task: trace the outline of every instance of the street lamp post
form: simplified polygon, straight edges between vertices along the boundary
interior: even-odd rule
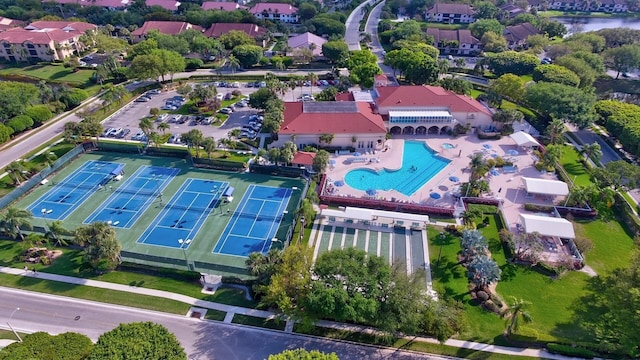
[[[185,239],[187,240],[181,239],[179,239],[178,242],[180,244],[180,248],[181,250],[182,248],[185,259],[186,265],[187,263],[187,268],[190,269],[188,259],[186,252],[186,247],[190,244],[192,240],[190,239]]]
[[[47,228],[48,225],[46,215],[50,214],[54,211],[51,209],[42,208],[41,210],[41,214],[45,221],[45,227],[44,225],[45,234],[46,236]]]
[[[277,242],[283,243],[282,244],[284,247],[284,242],[281,240],[274,237],[274,238],[271,239],[272,244],[276,243]]]
[[[8,326],[17,338],[18,338],[19,342],[23,342],[23,341],[19,335],[14,329],[10,323],[11,320],[15,313],[20,310],[20,307],[16,307],[11,314],[7,321],[7,324]]]
[[[437,268],[439,268],[439,266],[441,255],[442,249],[446,235],[445,236],[444,232],[440,232],[439,237],[440,235],[440,245],[438,257],[437,264]]]

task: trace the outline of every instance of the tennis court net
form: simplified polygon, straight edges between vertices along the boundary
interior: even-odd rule
[[[235,212],[233,216],[242,218],[251,219],[255,219],[256,221],[260,221],[264,220],[276,222],[281,220],[283,215],[282,214],[278,215],[264,214],[256,214],[248,212],[244,211],[246,212]]]
[[[84,183],[76,184],[68,182],[59,182],[61,183],[56,183],[55,186],[57,186],[72,189],[79,189],[94,190],[98,189],[99,183],[93,184],[82,184]]]
[[[118,188],[114,190],[114,192],[119,193],[136,195],[151,196],[157,196],[160,192],[156,189],[153,190],[137,189]]]
[[[204,207],[200,206],[192,206],[176,204],[168,204],[167,207],[171,209],[173,209],[185,211],[191,211],[203,213],[212,211],[213,210],[215,203],[213,202]]]

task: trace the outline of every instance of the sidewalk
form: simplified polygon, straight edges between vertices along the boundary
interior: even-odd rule
[[[151,296],[173,300],[199,307],[226,312],[225,323],[231,323],[234,314],[238,314],[270,319],[279,315],[270,311],[259,310],[227,305],[198,299],[165,291],[131,286],[113,283],[40,272],[34,275],[32,272],[21,269],[6,267],[0,267],[0,273],[8,274],[17,276],[36,277],[40,279],[94,287]],[[572,358],[551,354],[545,350],[504,347],[468,341],[449,339],[443,345],[514,356],[524,356],[563,360],[567,360]],[[358,325],[345,324],[329,321],[318,321],[317,326],[359,332],[373,333],[378,331],[372,328]],[[436,339],[424,337],[406,337],[411,340],[439,344]],[[293,323],[287,320],[286,331],[293,332]]]

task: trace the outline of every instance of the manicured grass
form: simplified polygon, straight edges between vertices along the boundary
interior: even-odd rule
[[[34,65],[23,67],[5,67],[0,70],[0,75],[17,76],[27,77],[33,79],[40,79],[48,81],[54,81],[60,83],[67,83],[71,85],[78,86],[88,83],[95,70],[81,69],[75,72],[72,68],[66,68],[61,64],[57,65]]]
[[[114,271],[99,275],[90,272],[78,271],[82,261],[82,255],[80,251],[63,248],[63,253],[51,266],[36,265],[37,271],[90,279],[171,292],[186,295],[198,299],[236,306],[251,308],[257,307],[257,302],[246,299],[244,290],[224,287],[218,289],[214,295],[203,294],[201,285],[196,281],[190,282],[178,277],[169,277],[130,271]],[[0,265],[18,268],[22,268],[26,263],[17,261],[25,243],[3,240],[0,243]]]
[[[286,325],[284,321],[272,319],[268,320],[263,318],[239,314],[235,314],[233,318],[232,323],[252,326],[265,328],[277,330],[284,330]]]
[[[0,329],[0,339],[18,340],[15,335],[11,330],[8,330]],[[18,334],[22,337],[27,335],[28,334],[18,332]]]
[[[529,82],[533,81],[533,79],[532,75],[528,74],[526,75],[521,75],[520,78],[526,85]]]
[[[592,184],[589,174],[582,163],[579,161],[581,155],[578,152],[574,147],[567,145],[563,146],[562,156],[559,161],[568,174],[575,185],[588,186]]]
[[[579,272],[571,272],[555,280],[528,267],[511,264],[508,260],[498,237],[499,214],[492,215],[484,214],[490,221],[488,226],[480,229],[488,241],[492,257],[502,269],[502,280],[498,283],[497,292],[508,304],[513,296],[531,302],[529,310],[535,321],[528,326],[538,331],[542,341],[589,341],[593,339],[572,324],[574,302],[585,293],[587,275]],[[444,298],[451,298],[462,302],[465,306],[468,328],[459,338],[503,345],[508,345],[502,335],[504,328],[504,321],[498,315],[490,313],[471,303],[467,285],[466,270],[463,266],[458,264],[457,253],[461,250],[458,238],[448,234],[442,246],[440,265],[437,264],[440,247],[439,228],[430,228],[428,232],[430,259],[432,263],[434,287]]]
[[[614,220],[606,221],[596,220],[591,222],[583,221],[578,221],[574,222],[574,226],[577,236],[583,237],[591,239],[594,245],[593,249],[586,254],[586,264],[593,268],[599,274],[603,274],[608,273],[617,268],[626,268],[630,263],[631,253],[635,246],[632,237],[621,223]]]
[[[191,305],[168,299],[159,299],[155,297],[130,293],[71,284],[45,280],[37,278],[0,274],[0,285],[8,287],[24,289],[38,292],[71,297],[133,307],[176,314],[186,314]]]
[[[210,320],[219,321],[223,321],[226,316],[226,312],[210,309],[208,309],[205,315],[205,319]]]

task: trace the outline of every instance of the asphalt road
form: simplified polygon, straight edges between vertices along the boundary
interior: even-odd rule
[[[375,0],[367,0],[362,3],[355,9],[352,12],[347,19],[346,24],[346,30],[344,40],[348,45],[350,50],[360,50],[360,33],[359,26],[360,22],[364,17],[362,10],[366,4],[373,4]]]
[[[421,359],[444,359],[443,357],[420,354],[393,349],[379,348],[260,329],[200,320],[187,317],[81,300],[0,287],[0,316],[3,320],[2,328],[8,320],[17,331],[31,332],[40,331],[56,334],[71,331],[85,334],[95,341],[101,333],[108,331],[123,323],[142,321],[152,321],[163,325],[175,334],[185,349],[190,360],[240,359],[244,360],[265,359],[271,354],[278,353],[286,349],[305,348],[309,350],[315,349],[326,352],[335,352],[342,360],[392,359],[396,360]],[[9,321],[9,317],[16,307],[20,308]]]
[[[384,74],[390,75],[394,75],[394,70],[390,67],[384,64],[384,58],[383,47],[379,41],[378,34],[378,24],[380,20],[380,15],[385,2],[383,1],[375,7],[372,10],[366,24],[365,28],[365,32],[371,34],[372,43],[370,43],[371,51],[379,58],[378,65],[382,70]]]

